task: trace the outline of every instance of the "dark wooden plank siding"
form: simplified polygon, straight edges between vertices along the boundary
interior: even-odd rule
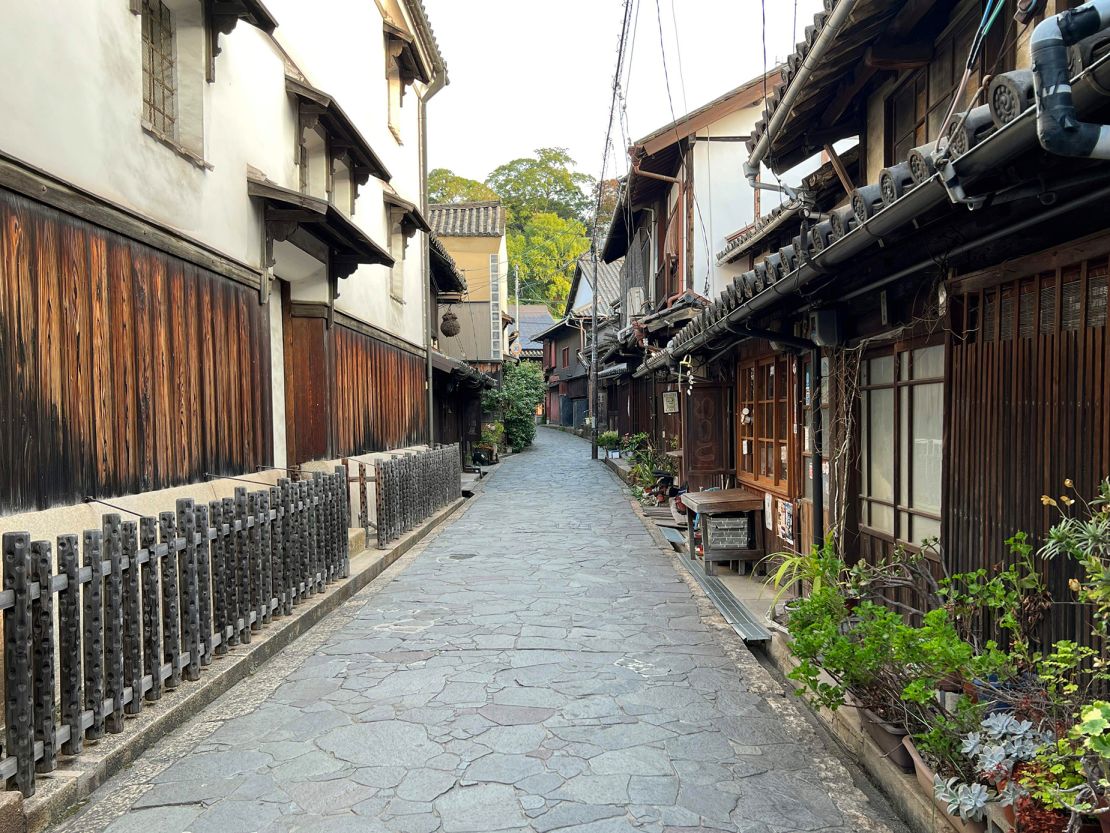
[[[426,361],[423,357],[344,326],[337,325],[332,328],[335,338],[335,374],[337,390],[342,392],[337,401],[338,444],[337,457],[427,443]]]
[[[1003,562],[1007,556],[1006,539],[1021,529],[1038,543],[1057,515],[1041,505],[1041,496],[1066,494],[1064,479],[1071,479],[1080,495],[1090,498],[1100,480],[1110,474],[1110,432],[1106,404],[1110,373],[1110,341],[1107,330],[1107,282],[1110,277],[1110,235],[1072,244],[960,279],[953,287],[952,333],[949,352],[947,436],[950,440],[944,499],[943,550],[950,569],[962,571]],[[1081,638],[1087,629],[1078,606],[1056,604],[1049,630],[1056,638]],[[1072,598],[1065,585],[1070,573],[1065,562],[1055,562],[1048,579],[1058,602]]]
[[[166,487],[203,479],[204,473],[235,474],[272,461],[268,315],[252,289],[28,199],[0,190],[0,512],[7,513],[82,501],[86,495],[105,497]]]

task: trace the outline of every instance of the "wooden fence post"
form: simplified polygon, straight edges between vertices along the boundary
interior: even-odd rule
[[[238,586],[236,591],[238,612],[239,639],[243,644],[249,644],[251,640],[251,627],[250,618],[251,604],[250,581],[250,549],[248,515],[248,501],[245,487],[236,487],[234,501],[236,534],[236,575]]]
[[[240,616],[238,571],[239,567],[239,557],[238,553],[239,537],[235,527],[237,513],[234,498],[222,498],[222,516],[225,527],[223,545],[223,575],[225,591],[227,624],[230,629],[230,634],[225,634],[225,646],[237,646],[240,641],[240,630],[238,624]]]
[[[104,665],[106,698],[111,704],[111,712],[106,715],[106,728],[109,733],[117,734],[123,731],[123,692],[124,686],[122,569],[122,527],[120,515],[114,513],[103,516],[103,538],[109,569],[106,579],[106,592],[104,598]]]
[[[142,616],[138,556],[138,525],[133,521],[126,521],[122,523],[123,557],[126,562],[126,572],[124,584],[123,623],[124,657],[124,685],[131,688],[131,697],[124,707],[124,714],[132,715],[141,713],[143,702]]]
[[[86,740],[100,739],[104,734],[103,623],[102,587],[103,583],[102,554],[102,532],[88,529],[84,534],[84,566],[90,569],[91,577],[83,589],[83,655],[85,708],[92,712],[92,721],[85,734]]]
[[[148,552],[148,559],[142,566],[141,575],[143,594],[144,672],[151,677],[151,688],[146,692],[145,699],[152,701],[160,700],[163,688],[161,674],[162,658],[160,591],[160,559],[158,555],[157,534],[158,521],[155,517],[148,516],[140,518],[140,547]]]
[[[196,570],[196,577],[198,589],[198,606],[199,628],[198,639],[201,653],[200,662],[203,667],[210,664],[213,651],[212,640],[212,597],[209,513],[209,507],[201,502],[195,509],[197,533]]]
[[[36,771],[42,773],[53,771],[56,767],[56,747],[55,688],[56,680],[54,658],[55,641],[52,591],[53,561],[51,544],[47,541],[36,541],[31,544],[31,567],[34,578],[39,584],[39,598],[32,603],[33,629],[33,687],[34,740],[42,744],[42,755],[36,766]]]
[[[14,594],[14,604],[3,612],[4,639],[6,747],[7,754],[16,759],[16,773],[11,781],[26,797],[35,793],[33,668],[32,657],[32,609],[30,595],[31,558],[29,533],[4,533],[2,540],[3,552],[3,589]]]
[[[215,655],[225,655],[228,649],[228,634],[229,614],[228,616],[226,537],[224,525],[223,503],[219,500],[210,501],[210,520],[215,533],[211,543],[211,578],[212,584],[214,632],[219,635],[219,640],[214,649]]]
[[[289,616],[292,612],[294,594],[295,560],[295,537],[296,521],[293,508],[294,500],[291,480],[282,477],[277,483],[280,494],[282,523],[281,527],[283,543],[281,556],[281,593],[283,601],[283,613]]]
[[[248,524],[248,565],[249,582],[247,589],[249,601],[249,610],[253,617],[250,627],[250,631],[259,631],[262,626],[262,604],[260,536],[261,530],[258,502],[258,492],[250,491],[246,495],[247,516],[244,522]]]
[[[57,538],[59,566],[66,577],[66,586],[59,597],[59,654],[62,722],[69,727],[69,737],[61,748],[66,755],[76,755],[82,751],[83,732],[81,724],[81,716],[83,705],[81,659],[81,588],[79,577],[78,543],[76,535],[64,535]]]
[[[170,663],[170,673],[165,682],[165,688],[172,690],[178,687],[181,681],[180,640],[179,580],[177,561],[177,532],[174,512],[163,512],[159,514],[160,538],[167,551],[161,561],[162,597],[162,620],[163,642],[162,661]]]
[[[199,680],[200,670],[199,607],[197,573],[197,529],[194,500],[190,499],[179,499],[176,504],[177,514],[177,527],[184,543],[177,560],[180,567],[179,597],[180,601],[182,648],[189,653],[189,658],[183,669],[183,677],[188,681]]]

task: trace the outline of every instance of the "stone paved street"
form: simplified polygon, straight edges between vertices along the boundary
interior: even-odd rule
[[[73,833],[236,833],[267,830],[282,833],[487,833],[498,831],[617,833],[636,831],[849,831],[898,829],[886,805],[858,789],[841,760],[826,749],[798,708],[653,543],[619,484],[580,439],[541,428],[535,447],[508,460],[462,514],[252,677],[241,683],[99,790],[81,813],[57,829]]]

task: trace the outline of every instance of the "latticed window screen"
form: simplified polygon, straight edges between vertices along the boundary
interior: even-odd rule
[[[143,120],[156,132],[170,138],[175,137],[176,105],[176,89],[173,14],[161,0],[143,0],[141,13],[143,60]]]

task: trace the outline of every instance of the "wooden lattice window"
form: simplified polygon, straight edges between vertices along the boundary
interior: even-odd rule
[[[739,474],[774,491],[789,493],[790,465],[794,447],[793,397],[794,381],[794,359],[787,356],[773,356],[740,365],[738,387],[740,398],[738,413]]]
[[[177,98],[173,12],[160,0],[143,0],[141,14],[143,61],[143,120],[154,132],[171,139],[175,137],[176,130]]]
[[[873,352],[861,365],[860,496],[860,523],[870,531],[913,546],[926,539],[940,536],[944,393],[944,346],[908,344]]]

